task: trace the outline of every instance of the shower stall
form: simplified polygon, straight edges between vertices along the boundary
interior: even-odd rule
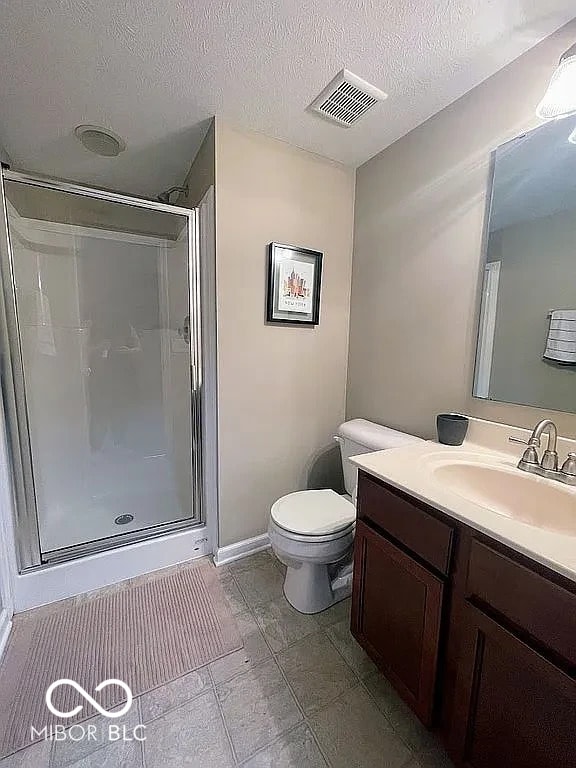
[[[2,169],[0,234],[3,344],[2,386],[15,501],[14,528],[20,573],[203,524],[201,294],[197,211]]]

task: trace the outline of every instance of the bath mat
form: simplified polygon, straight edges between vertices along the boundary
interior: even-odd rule
[[[73,680],[103,708],[107,710],[126,701],[126,693],[114,684],[95,692],[100,682],[113,678],[126,682],[135,697],[167,683],[242,647],[242,641],[213,565],[207,561],[200,561],[163,576],[153,576],[94,598],[85,597],[54,611],[44,609],[17,617],[0,669],[0,759],[33,743],[31,725],[37,730],[63,724],[67,727],[93,716],[97,711],[80,692],[69,685],[60,685],[54,690],[52,701],[59,712],[69,712],[79,704],[84,708],[76,716],[64,719],[50,712],[45,701],[46,690],[54,682],[64,678]]]

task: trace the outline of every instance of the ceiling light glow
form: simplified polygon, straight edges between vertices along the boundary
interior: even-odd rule
[[[576,45],[564,54],[550,81],[547,91],[536,109],[536,115],[542,119],[549,120],[567,116],[576,112]]]

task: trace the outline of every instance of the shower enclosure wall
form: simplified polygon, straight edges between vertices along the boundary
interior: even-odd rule
[[[202,386],[200,288],[197,212],[6,170],[2,174],[0,243],[3,292],[3,391],[16,500],[15,525],[20,571],[75,558],[203,523],[201,394]]]

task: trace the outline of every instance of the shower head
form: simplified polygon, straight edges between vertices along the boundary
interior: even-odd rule
[[[158,195],[157,200],[162,203],[170,204],[172,194],[177,191],[185,194],[189,191],[187,186],[173,186]]]

